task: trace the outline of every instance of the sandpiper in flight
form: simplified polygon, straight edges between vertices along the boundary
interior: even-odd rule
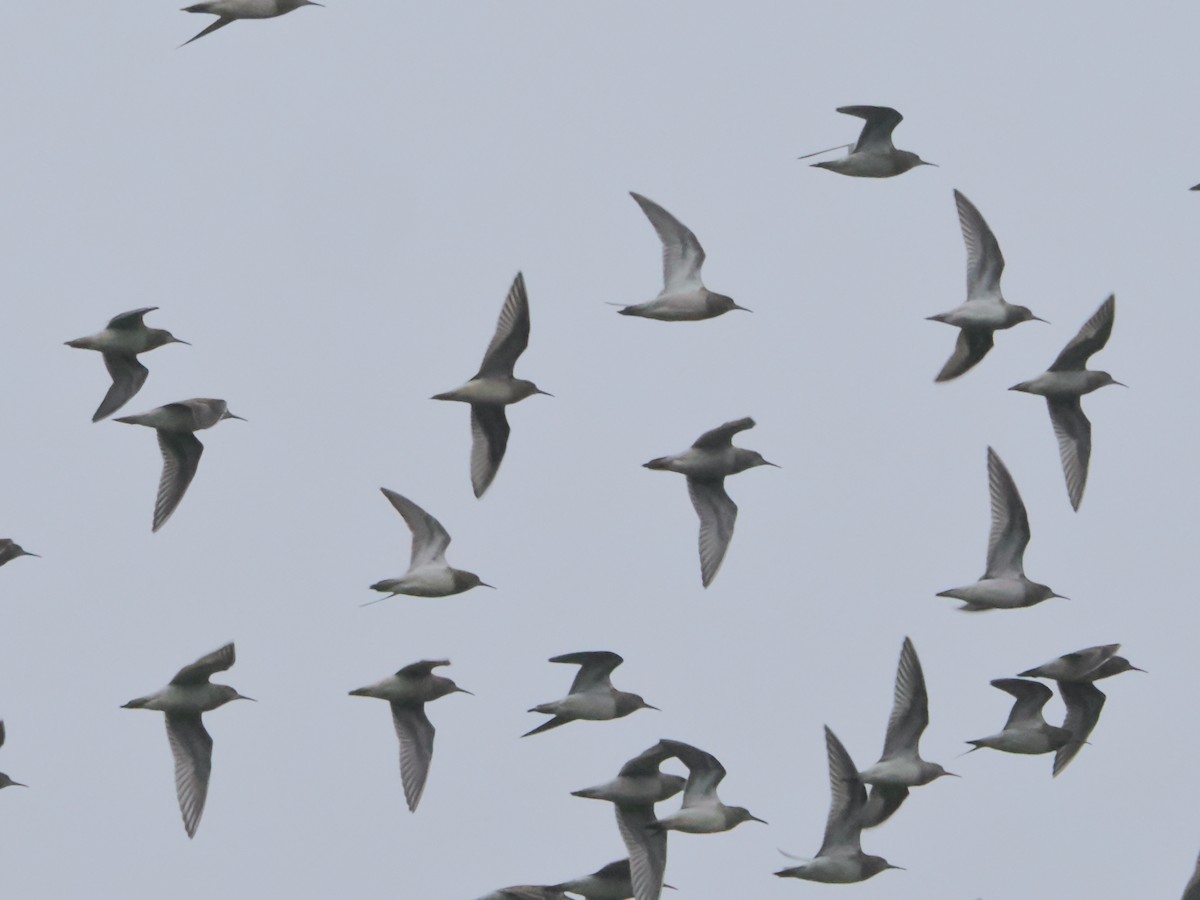
[[[736,304],[730,297],[710,291],[702,284],[701,268],[705,260],[705,253],[694,233],[658,204],[632,191],[631,195],[651,222],[663,245],[663,267],[664,287],[654,300],[627,306],[619,310],[619,314],[668,321],[696,321],[715,317],[731,310],[749,310]]]
[[[1110,295],[1061,352],[1047,371],[1036,378],[1013,386],[1010,390],[1040,395],[1046,398],[1052,425],[1056,436],[1070,501],[1074,509],[1078,510],[1086,484],[1091,448],[1091,424],[1081,408],[1081,396],[1113,383],[1125,387],[1106,372],[1086,369],[1088,358],[1104,347],[1111,333],[1115,312],[1115,296]]]
[[[438,521],[410,500],[386,488],[380,488],[383,494],[401,515],[412,532],[412,543],[409,568],[402,577],[378,581],[370,588],[394,596],[400,594],[423,597],[444,597],[462,592],[477,586],[492,587],[482,582],[474,573],[453,568],[446,562],[445,553],[452,539]]]
[[[748,417],[726,423],[701,435],[688,450],[678,454],[657,458],[644,464],[646,468],[680,473],[686,475],[690,498],[700,519],[699,550],[703,586],[708,587],[720,568],[732,536],[738,509],[724,489],[724,477],[761,465],[779,467],[764,459],[759,452],[733,446],[732,439],[737,433],[755,426],[754,420]]]
[[[904,117],[894,108],[865,105],[838,107],[837,112],[865,119],[865,123],[858,139],[848,155],[840,158],[816,163],[811,165],[849,176],[883,178],[899,175],[919,165],[937,165],[923,160],[916,153],[896,149],[892,141],[892,133]],[[840,146],[798,157],[802,159],[843,148]]]
[[[140,354],[171,343],[189,343],[174,337],[168,330],[147,327],[144,323],[144,315],[159,308],[149,307],[126,312],[112,318],[104,330],[96,334],[66,342],[69,347],[100,351],[113,383],[93,415],[92,421],[96,422],[112,414],[140,391],[149,373],[136,357]]]
[[[117,422],[142,425],[155,428],[164,463],[156,499],[152,528],[156,532],[168,520],[179,504],[196,472],[204,447],[194,435],[195,431],[210,428],[223,419],[243,419],[228,410],[226,401],[218,399],[197,398],[165,405],[141,414],[116,418]]]
[[[202,721],[202,714],[237,699],[253,699],[242,695],[230,686],[210,683],[210,677],[216,673],[227,670],[235,663],[235,644],[230,643],[181,669],[165,688],[153,694],[129,701],[121,708],[154,710],[165,712],[167,734],[174,758],[177,795],[186,832],[190,838],[194,836],[204,809],[210,775],[213,742]]]
[[[475,497],[481,497],[493,480],[504,457],[510,431],[504,407],[536,394],[550,395],[538,388],[533,382],[512,377],[515,364],[528,345],[530,326],[529,306],[523,275],[518,273],[508,294],[497,323],[495,333],[485,353],[480,369],[472,379],[459,388],[435,395],[432,399],[465,402],[471,405],[472,450],[471,455],[471,479]]]
[[[198,39],[239,19],[262,19],[280,16],[306,5],[324,6],[314,0],[208,0],[182,9],[183,12],[216,14],[219,18],[180,46],[185,46]]]
[[[426,703],[455,692],[472,693],[459,687],[450,679],[432,674],[435,668],[450,665],[449,660],[428,660],[411,664],[375,684],[348,692],[353,696],[366,696],[390,702],[394,727],[399,741],[401,777],[408,808],[414,812],[423,793],[432,755],[435,730],[423,710]]]
[[[1001,294],[1000,283],[1004,262],[997,240],[976,207],[956,189],[954,195],[967,254],[967,301],[950,311],[927,318],[960,328],[955,350],[936,377],[938,383],[956,378],[975,366],[993,346],[994,331],[1009,328],[1027,320],[1046,321],[1036,316],[1026,307],[1007,303]]]
[[[1050,598],[1063,598],[1046,585],[1033,582],[1026,578],[1023,568],[1023,555],[1030,539],[1030,530],[1026,511],[1014,481],[998,455],[990,446],[987,451],[991,516],[986,572],[975,584],[939,592],[937,596],[963,600],[962,611],[975,612],[999,608],[1016,608],[1030,606]]]
[[[554,717],[521,736],[531,736],[577,720],[605,721],[623,717],[639,709],[659,709],[645,702],[640,695],[614,689],[610,679],[611,672],[623,662],[621,655],[608,651],[586,651],[566,654],[550,658],[549,662],[576,665],[580,666],[566,698],[534,706],[528,711],[550,715]]]
[[[889,818],[907,797],[910,787],[922,786],[942,776],[953,775],[938,764],[925,761],[919,755],[919,741],[929,722],[927,692],[923,672],[912,641],[906,637],[903,643],[896,676],[893,709],[888,723],[883,753],[879,763],[857,774],[861,781],[872,786],[862,817],[862,827],[874,827]]]

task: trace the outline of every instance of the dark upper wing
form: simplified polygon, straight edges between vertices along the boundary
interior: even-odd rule
[[[1106,695],[1091,683],[1060,682],[1058,688],[1068,710],[1063,726],[1071,735],[1069,742],[1056,751],[1052,774],[1056,776],[1073,760],[1096,725],[1106,700]]]
[[[397,493],[386,488],[381,488],[381,492],[401,515],[412,532],[410,564],[411,569],[429,562],[443,559],[445,552],[452,540],[442,525],[432,516],[412,501]]]
[[[882,759],[905,755],[916,755],[919,740],[929,721],[927,692],[922,669],[913,644],[907,636],[903,644],[897,671],[893,707],[889,720]]]
[[[845,747],[827,725],[825,729],[831,791],[831,801],[825,833],[819,856],[854,854],[861,853],[862,812],[866,803],[866,789],[857,776],[857,770]]]
[[[189,837],[193,837],[199,823],[205,804],[211,767],[212,740],[204,727],[200,714],[166,713],[166,728],[175,763],[175,779],[179,804],[186,831]]]
[[[229,669],[235,662],[235,645],[231,642],[179,670],[170,683],[174,685],[196,685],[205,683],[215,673]]]
[[[399,677],[414,679],[424,677],[428,677],[436,667],[449,666],[450,660],[424,660],[406,666],[394,673]]]
[[[619,771],[619,776],[628,777],[650,775],[658,773],[661,763],[667,759],[676,755],[660,741],[637,756],[626,762]]]
[[[1195,870],[1185,889],[1181,900],[1200,900],[1200,858],[1198,858]],[[1200,189],[1200,185],[1197,185],[1193,190]]]
[[[727,773],[716,757],[693,746],[678,741],[664,740],[660,744],[689,769],[689,777],[684,790],[683,807],[691,806],[700,801],[715,797],[716,788]]]
[[[660,900],[667,856],[667,830],[649,828],[655,821],[653,804],[625,805],[615,805],[615,813],[620,833],[629,854],[628,865],[634,900]]]
[[[511,376],[516,361],[526,348],[529,340],[530,322],[529,307],[523,275],[519,272],[514,280],[501,311],[494,335],[486,351],[479,371],[475,377],[502,376]]]
[[[504,407],[499,405],[471,404],[472,447],[471,456],[471,475],[473,490],[476,497],[481,497],[493,481],[505,453],[510,433]]]
[[[852,152],[871,151],[889,151],[893,149],[892,133],[897,125],[903,120],[903,116],[894,108],[864,105],[843,106],[836,110],[840,113],[855,116],[866,120],[857,142]]]
[[[1091,424],[1082,410],[1080,397],[1048,397],[1047,401],[1050,417],[1058,445],[1069,497],[1072,507],[1078,511],[1086,484],[1091,447]]]
[[[707,587],[716,576],[725,556],[734,530],[738,509],[724,489],[723,479],[703,480],[687,478],[690,499],[700,520],[699,539],[699,551],[703,586]]]
[[[968,301],[989,295],[999,295],[999,285],[1004,266],[1004,259],[995,236],[978,210],[964,195],[955,189],[954,194],[962,232],[967,252],[967,289]]]
[[[146,307],[122,313],[112,318],[107,325],[108,329],[122,330],[139,328],[144,324],[143,320],[146,313],[159,309],[156,307]]]
[[[221,17],[187,41],[179,47],[185,46],[198,39],[209,34],[218,29],[231,23],[236,20],[231,17]]]
[[[991,330],[962,328],[959,333],[954,351],[936,377],[935,382],[943,382],[957,378],[975,366],[993,347],[994,334]]]
[[[871,828],[877,826],[888,819],[899,807],[909,795],[908,787],[889,785],[872,785],[870,789],[862,815],[862,828]]]
[[[630,192],[652,224],[663,246],[663,275],[664,283],[663,294],[679,291],[695,290],[702,287],[701,269],[705,259],[705,253],[694,233],[670,213],[658,204],[635,192]]]
[[[741,419],[728,422],[704,433],[693,443],[692,447],[704,449],[717,449],[730,446],[732,439],[737,433],[754,427],[756,423],[752,418],[746,417]]]
[[[990,446],[987,451],[991,516],[991,524],[985,577],[1014,577],[1023,575],[1023,555],[1030,538],[1030,529],[1026,510],[1014,481],[1003,462]]]
[[[425,714],[423,704],[409,704],[391,703],[395,731],[399,740],[401,776],[406,799],[410,811],[415,811],[423,792],[433,751],[435,730]]]
[[[587,691],[599,687],[611,687],[610,676],[613,670],[623,662],[623,658],[614,652],[606,651],[586,651],[566,654],[550,658],[549,662],[579,665],[579,669],[570,688],[571,694]]]
[[[203,452],[203,444],[190,432],[169,432],[157,429],[157,436],[164,463],[154,509],[152,531],[157,531],[171,516],[181,501],[197,470],[199,461]]]
[[[1115,295],[1110,295],[1061,352],[1048,370],[1053,372],[1084,369],[1090,357],[1104,347],[1111,334],[1115,313]]]
[[[1041,711],[1047,701],[1052,697],[1053,693],[1049,687],[1037,682],[1009,678],[991,680],[991,685],[1008,693],[1017,699],[1005,724],[1005,729],[1012,727],[1021,727],[1031,724],[1039,724],[1043,721]]]
[[[103,358],[107,369],[112,379],[112,384],[93,416],[93,422],[101,420],[119,409],[141,389],[148,375],[148,370],[137,360],[136,356],[113,353],[104,353]]]

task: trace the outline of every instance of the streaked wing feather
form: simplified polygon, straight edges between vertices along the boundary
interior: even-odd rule
[[[1104,347],[1111,334],[1115,313],[1115,295],[1110,295],[1061,352],[1048,370],[1054,372],[1083,369],[1090,357]]]
[[[391,703],[394,726],[399,741],[401,774],[405,796],[410,811],[415,811],[423,793],[433,750],[435,730],[425,714],[423,704],[409,704]]]
[[[510,428],[503,405],[471,404],[472,449],[471,454],[471,477],[474,494],[477,498],[482,496],[494,479],[505,453],[510,433]]]
[[[1067,713],[1062,727],[1071,733],[1070,741],[1056,751],[1053,767],[1053,775],[1057,776],[1076,756],[1097,724],[1107,696],[1091,683],[1060,682],[1058,687],[1067,709]]]
[[[1082,409],[1080,397],[1047,398],[1048,409],[1058,445],[1069,497],[1073,508],[1078,511],[1086,484],[1091,448],[1091,424]]]
[[[507,295],[498,320],[494,335],[486,351],[479,371],[475,377],[511,376],[516,362],[528,345],[530,326],[529,306],[523,274],[519,271]]]
[[[889,719],[882,758],[885,760],[900,756],[916,757],[920,738],[929,723],[927,691],[922,669],[913,644],[907,636],[904,641],[897,670],[893,708]]]
[[[849,853],[856,854],[861,852],[862,813],[866,803],[866,789],[857,776],[857,770],[845,747],[827,725],[825,729],[831,790],[831,801],[824,838],[818,856],[840,855]]]
[[[705,253],[694,233],[658,204],[639,194],[630,192],[650,221],[663,245],[663,267],[664,287],[661,295],[698,289],[702,287],[701,268],[705,259]]]
[[[231,642],[180,669],[169,684],[181,686],[202,684],[207,682],[213,674],[229,669],[236,662],[235,645]]]
[[[995,236],[978,210],[964,195],[955,190],[954,194],[961,228],[967,252],[967,300],[1000,295],[1000,280],[1004,266],[1004,259]]]
[[[738,508],[725,491],[722,480],[700,480],[688,477],[687,481],[690,497],[700,520],[699,541],[699,552],[703,586],[707,587],[715,577],[721,566],[734,530]]]
[[[1026,510],[1014,481],[998,454],[989,446],[987,450],[990,500],[991,504],[991,520],[985,577],[990,578],[1023,576],[1023,555],[1030,538],[1030,530]]]
[[[412,540],[410,570],[430,562],[443,562],[446,550],[452,539],[438,521],[415,503],[403,496],[386,488],[380,488],[383,494],[400,514],[412,532]]]
[[[212,739],[205,729],[200,714],[189,715],[168,713],[166,717],[166,728],[175,763],[175,778],[178,800],[186,832],[190,838],[194,836],[204,809],[211,769]]]
[[[195,474],[204,448],[201,442],[191,432],[169,432],[157,429],[157,436],[164,463],[157,495],[152,526],[152,531],[157,531],[170,518],[182,499]]]
[[[667,832],[663,830],[652,830],[647,827],[655,821],[653,804],[637,805],[614,805],[617,823],[628,853],[634,900],[660,900],[667,856]]]

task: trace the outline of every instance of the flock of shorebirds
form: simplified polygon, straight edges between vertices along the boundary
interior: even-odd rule
[[[657,900],[665,886],[668,832],[719,833],[758,818],[743,807],[725,805],[716,793],[726,771],[714,755],[684,742],[664,739],[622,765],[613,780],[573,792],[578,797],[611,802],[628,857],[566,883],[511,886],[487,895],[488,900],[547,900],[572,894],[593,900]],[[861,834],[892,817],[913,789],[953,773],[920,757],[919,742],[929,720],[927,688],[916,648],[906,637],[900,653],[891,712],[879,761],[860,771],[834,732],[825,727],[831,798],[825,834],[818,851],[775,875],[828,883],[858,883],[896,865],[862,851]],[[1136,668],[1112,644],[1081,649],[990,684],[1016,699],[1001,731],[968,744],[1018,754],[1054,754],[1052,774],[1058,776],[1088,741],[1107,698],[1095,682]],[[516,274],[478,372],[463,385],[432,398],[470,404],[470,478],[475,497],[482,497],[498,473],[511,434],[505,407],[544,391],[513,373],[530,337],[530,307],[523,276]],[[210,679],[236,662],[232,642],[180,669],[165,688],[123,705],[165,713],[180,809],[188,837],[194,836],[204,808],[211,768],[212,742],[201,715],[244,695]],[[1084,395],[1118,381],[1086,366],[1109,341],[1116,311],[1112,295],[1090,316],[1045,372],[1010,389],[1045,397],[1059,448],[1069,502],[1077,511],[1084,495],[1091,449],[1091,425],[1080,404]],[[993,348],[995,332],[1038,318],[1028,308],[1007,303],[999,289],[1004,261],[998,242],[978,209],[960,191],[953,192],[967,253],[967,298],[960,306],[929,318],[959,329],[956,346],[934,380],[961,378]],[[769,463],[760,453],[733,445],[735,436],[756,424],[749,417],[711,428],[681,453],[651,459],[644,467],[683,474],[699,521],[700,573],[705,588],[716,578],[732,538],[738,509],[724,487],[726,477]],[[1027,514],[1015,482],[996,451],[986,449],[992,520],[984,575],[971,584],[942,591],[969,612],[1026,607],[1061,595],[1025,576],[1022,559],[1031,534]],[[664,284],[657,298],[619,309],[622,315],[672,322],[710,319],[744,307],[702,284],[704,251],[694,233],[659,204],[635,192],[632,196],[662,241]],[[434,672],[449,660],[421,660],[350,694],[388,701],[399,743],[401,779],[408,808],[417,810],[433,755],[434,729],[424,705],[464,689]],[[204,447],[194,434],[234,416],[223,399],[194,398],[115,420],[155,428],[163,460],[151,527],[157,532],[176,511],[196,473]],[[439,521],[407,497],[383,487],[382,492],[412,532],[411,559],[406,573],[370,586],[388,596],[445,597],[488,585],[472,572],[454,568],[445,559],[451,538]],[[525,734],[534,735],[578,720],[607,721],[653,707],[639,695],[615,689],[610,677],[623,658],[606,650],[555,655],[549,662],[579,667],[566,696],[529,710],[551,717]],[[68,346],[100,352],[112,381],[92,420],[109,418],[137,394],[149,376],[138,355],[180,340],[167,331],[144,324],[151,306],[119,314],[99,333],[67,342]],[[893,145],[892,133],[903,117],[888,107],[846,106],[838,111],[866,120],[858,139],[841,157],[813,165],[848,176],[884,178],[930,163]],[[240,18],[270,18],[313,3],[309,0],[210,0],[185,9],[219,16],[187,44]],[[1062,725],[1050,725],[1041,713],[1053,690],[1034,678],[1054,681],[1067,709]],[[30,553],[8,538],[0,541],[0,565]],[[681,808],[661,816],[654,806],[683,792]],[[1200,900],[1200,863],[1183,899]],[[687,768],[687,778],[660,770],[671,759]],[[0,772],[0,788],[23,785]]]

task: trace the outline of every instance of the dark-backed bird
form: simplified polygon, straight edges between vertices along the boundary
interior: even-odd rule
[[[1111,333],[1115,312],[1115,296],[1110,295],[1061,352],[1046,372],[1034,379],[1014,385],[1010,390],[1045,396],[1058,447],[1072,509],[1078,510],[1086,485],[1091,449],[1091,423],[1081,408],[1081,397],[1102,387],[1113,384],[1124,386],[1107,372],[1086,369],[1090,357],[1105,346]]]
[[[994,333],[1028,320],[1043,321],[1026,307],[1007,303],[1001,294],[1000,283],[1004,262],[997,240],[978,210],[964,195],[955,190],[954,195],[967,254],[967,301],[949,312],[927,317],[932,320],[960,328],[955,350],[934,380],[941,382],[957,378],[976,365],[993,347]]]
[[[229,686],[209,682],[212,675],[229,669],[235,662],[235,644],[229,643],[180,670],[165,688],[155,693],[129,701],[121,708],[154,710],[165,712],[167,734],[174,758],[176,790],[184,825],[189,838],[194,836],[204,809],[210,776],[213,742],[202,721],[202,713],[211,711],[233,700],[242,699],[252,700]]]
[[[518,273],[510,289],[499,317],[494,335],[485,353],[480,369],[472,379],[459,388],[435,395],[432,399],[465,402],[471,405],[472,448],[471,453],[471,480],[475,497],[481,497],[491,484],[504,457],[510,433],[505,407],[535,394],[549,395],[530,381],[513,378],[514,365],[528,345],[530,328],[529,304],[523,275]]]

